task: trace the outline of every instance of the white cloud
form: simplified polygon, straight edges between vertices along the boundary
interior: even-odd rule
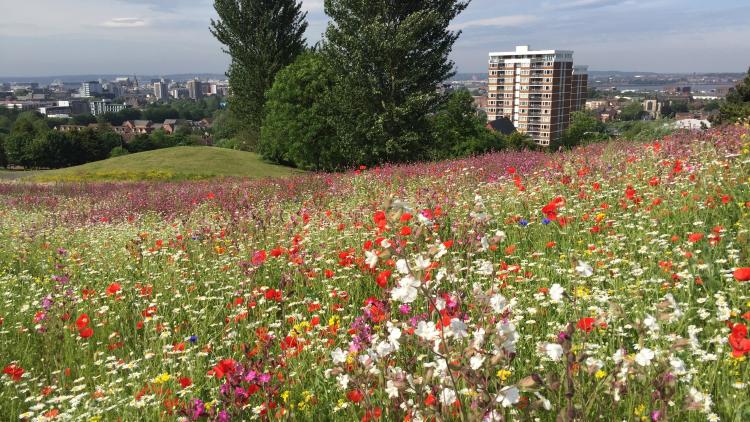
[[[559,0],[554,2],[545,2],[544,5],[545,9],[552,10],[588,9],[617,5],[626,2],[623,0],[582,0],[560,1]]]
[[[474,20],[458,23],[451,25],[451,30],[460,30],[475,27],[493,27],[500,28],[517,27],[533,23],[539,20],[539,16],[527,15],[511,15],[507,16],[501,16],[490,18]]]
[[[100,24],[99,26],[110,28],[131,28],[144,27],[148,25],[145,20],[138,18],[114,18]]]

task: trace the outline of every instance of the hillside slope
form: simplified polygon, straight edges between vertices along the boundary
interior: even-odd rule
[[[298,170],[264,162],[257,154],[241,151],[212,147],[190,147],[184,146],[137,153],[63,169],[40,172],[26,179],[41,182],[107,180],[169,180],[202,179],[217,177],[238,177],[251,178],[282,177],[303,173]]]

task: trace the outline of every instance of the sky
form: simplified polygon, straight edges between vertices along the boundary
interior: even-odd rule
[[[573,49],[575,64],[588,64],[592,70],[650,71],[659,72],[744,72],[750,64],[750,0],[473,0],[467,9],[452,23],[452,29],[463,31],[451,55],[460,73],[486,72],[489,51],[512,51],[516,45],[530,45],[532,49]],[[224,73],[229,60],[209,31],[210,20],[216,17],[211,0],[0,0],[0,76],[35,76],[89,74],[128,74]],[[309,44],[320,40],[327,24],[322,0],[302,0],[309,22],[307,37]]]

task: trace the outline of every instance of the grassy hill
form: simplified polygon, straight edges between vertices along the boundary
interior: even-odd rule
[[[75,181],[138,180],[170,180],[203,179],[218,177],[240,177],[253,178],[280,177],[301,174],[301,171],[264,162],[257,154],[241,151],[212,147],[175,147],[127,155],[68,168],[38,172],[25,179],[40,182]]]

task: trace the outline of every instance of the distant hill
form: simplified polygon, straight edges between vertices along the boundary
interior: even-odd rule
[[[186,147],[168,148],[127,155],[68,168],[35,172],[25,180],[45,182],[72,181],[143,180],[170,180],[203,179],[218,177],[262,178],[269,177],[283,177],[304,173],[299,170],[267,163],[254,153],[214,147]]]

